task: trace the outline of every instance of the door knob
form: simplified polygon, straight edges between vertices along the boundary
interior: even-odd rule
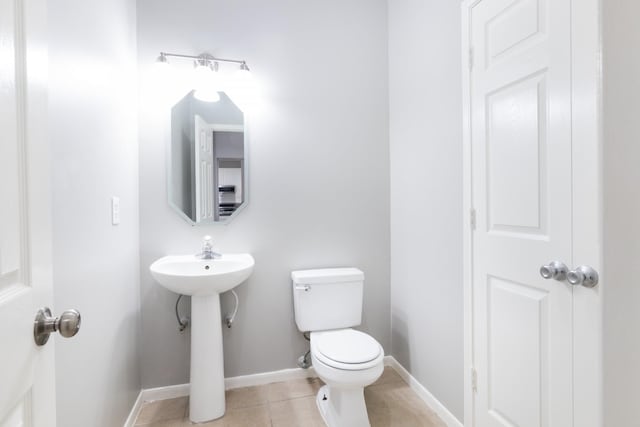
[[[76,310],[72,309],[66,310],[58,317],[52,317],[50,309],[47,306],[38,310],[34,323],[34,340],[38,346],[44,345],[48,340],[51,333],[55,332],[59,332],[63,337],[68,338],[75,336],[79,330],[81,325],[81,314]]]
[[[553,261],[548,264],[542,266],[539,271],[542,277],[546,279],[552,279],[560,281],[566,280],[568,269],[564,263],[557,261]]]
[[[599,277],[597,271],[591,267],[587,266],[579,266],[574,270],[570,271],[567,275],[567,280],[573,285],[581,285],[590,288],[596,286],[599,280]]]

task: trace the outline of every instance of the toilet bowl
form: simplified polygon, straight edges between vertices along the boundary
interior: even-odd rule
[[[311,360],[318,377],[327,384],[319,390],[316,400],[320,412],[326,425],[330,427],[370,427],[364,396],[364,388],[377,380],[383,372],[384,349],[372,336],[350,328],[361,324],[364,275],[363,271],[353,268],[336,268],[334,269],[302,270],[292,272],[294,298],[295,318],[299,331],[310,332]]]
[[[311,352],[312,362],[318,376],[326,385],[319,390],[316,401],[320,412],[328,427],[366,427],[370,426],[364,399],[364,387],[373,383],[380,377],[383,371],[384,351],[378,342],[367,334],[351,329],[336,330],[311,333]]]

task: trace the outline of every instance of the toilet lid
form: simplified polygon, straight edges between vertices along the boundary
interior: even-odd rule
[[[362,364],[374,360],[380,355],[381,347],[379,343],[372,337],[364,333],[350,329],[340,330],[320,333],[316,338],[316,349],[325,357],[336,362],[347,364]]]

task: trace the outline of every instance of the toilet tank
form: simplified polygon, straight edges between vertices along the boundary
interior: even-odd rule
[[[361,324],[362,312],[364,272],[356,268],[329,268],[327,269],[301,270],[291,272],[292,281],[295,318],[298,329],[303,332],[328,330],[352,327]]]

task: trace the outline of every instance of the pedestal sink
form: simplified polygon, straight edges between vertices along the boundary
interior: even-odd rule
[[[224,254],[218,259],[201,259],[193,255],[167,256],[159,259],[150,266],[150,271],[155,280],[167,289],[180,294],[191,296],[191,355],[190,378],[190,421],[197,423],[206,422],[223,416],[225,412],[225,399],[222,332],[220,304],[220,293],[230,290],[248,278],[252,272],[255,261],[250,254]]]

